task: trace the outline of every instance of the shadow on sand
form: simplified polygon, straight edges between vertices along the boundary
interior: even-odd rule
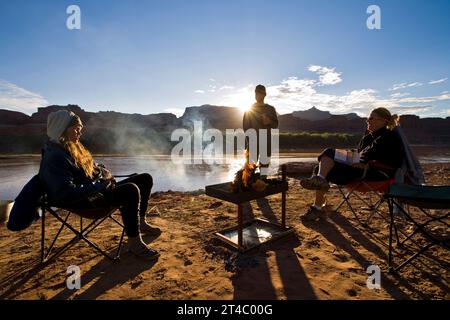
[[[286,237],[241,254],[237,258],[237,269],[235,274],[232,278],[232,282],[234,287],[234,299],[260,299],[264,300],[275,299],[317,299],[313,289],[304,271],[294,250],[296,247],[300,246],[300,241],[293,233]],[[266,199],[259,199],[257,202],[263,216],[270,221],[277,221],[277,218]],[[254,216],[251,206],[246,206],[244,210],[244,215],[245,219],[252,219]],[[270,266],[268,259],[272,262]]]

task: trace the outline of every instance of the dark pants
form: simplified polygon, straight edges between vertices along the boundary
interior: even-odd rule
[[[150,197],[151,190],[153,186],[153,180],[151,175],[147,173],[142,173],[144,174],[139,174],[128,178],[121,181],[117,183],[115,188],[112,191],[113,195],[112,196],[114,202],[114,199],[118,193],[122,192],[121,190],[125,189],[124,186],[133,185],[137,186],[139,197],[139,213],[141,216],[145,216],[148,206],[148,201]]]
[[[363,177],[364,169],[354,167],[340,162],[334,161],[334,167],[330,171],[326,177],[326,180],[335,184],[340,185],[344,185],[359,179]],[[380,181],[388,179],[388,176],[384,173],[380,171],[375,169],[369,168],[366,173],[365,180],[372,181]],[[322,156],[326,156],[334,160],[335,153],[335,149],[327,148],[318,157],[319,163]],[[313,170],[317,175],[319,167],[318,166]]]
[[[245,137],[245,149],[247,149],[249,153],[249,156],[250,162],[255,162],[255,163],[260,159],[262,146],[261,148],[262,143],[260,137],[259,130],[256,130],[257,134],[256,153],[257,154],[250,154],[251,151],[249,146],[250,142],[249,141],[249,137]],[[266,148],[267,152],[266,154],[270,161],[271,156],[272,152],[271,143],[271,129],[266,129],[266,138],[267,144]]]
[[[120,210],[126,233],[128,237],[135,237],[139,235],[138,215],[144,216],[148,207],[148,202],[153,184],[153,180],[150,174],[146,173],[136,175],[118,182],[112,190],[108,190],[101,192],[100,196],[97,200],[91,201],[84,199],[70,207],[80,210],[86,210],[104,207],[118,207]],[[96,218],[94,215],[89,218]]]

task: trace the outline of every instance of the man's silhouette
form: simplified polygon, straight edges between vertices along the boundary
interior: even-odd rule
[[[264,103],[264,100],[266,96],[266,88],[262,85],[257,85],[255,89],[255,95],[256,103],[253,104],[249,111],[245,112],[243,119],[243,127],[244,131],[251,129],[255,129],[257,133],[257,147],[256,154],[251,154],[251,148],[249,148],[249,140],[247,136],[246,141],[246,148],[249,153],[247,159],[256,162],[259,158],[261,167],[268,167],[270,160],[266,163],[261,163],[261,143],[267,143],[267,157],[270,159],[271,153],[271,129],[278,128],[278,121],[277,114],[274,107]],[[266,129],[266,133],[265,140],[260,141],[261,139],[259,132],[260,129]]]

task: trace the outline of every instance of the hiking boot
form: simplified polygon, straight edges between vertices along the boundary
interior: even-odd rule
[[[325,214],[324,210],[318,209],[314,206],[310,206],[307,211],[304,215],[300,217],[302,221],[316,221],[324,217],[325,215]]]
[[[145,260],[150,261],[156,260],[160,255],[157,251],[148,247],[143,241],[141,235],[139,235],[135,237],[129,237],[128,242],[129,248],[128,246],[128,251],[134,255]]]
[[[303,179],[300,181],[300,185],[304,188],[310,190],[314,190],[327,191],[330,187],[329,183],[323,178],[319,176],[315,175],[307,179]]]
[[[161,233],[161,229],[157,227],[153,227],[145,221],[145,217],[141,217],[140,220],[140,232],[147,235],[160,235]]]
[[[133,249],[130,248],[129,252],[130,252],[134,255],[139,258],[144,259],[148,261],[153,261],[157,259],[160,256],[159,252],[153,249],[146,247],[148,248],[140,248],[139,250]]]

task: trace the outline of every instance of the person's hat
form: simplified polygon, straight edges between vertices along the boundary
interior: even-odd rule
[[[265,94],[266,94],[266,90],[265,86],[264,86],[260,84],[256,86],[255,91],[255,92],[259,92]]]
[[[49,114],[47,120],[47,134],[50,139],[55,142],[59,142],[60,138],[66,129],[73,123],[77,116],[73,112],[66,110],[59,110]]]

